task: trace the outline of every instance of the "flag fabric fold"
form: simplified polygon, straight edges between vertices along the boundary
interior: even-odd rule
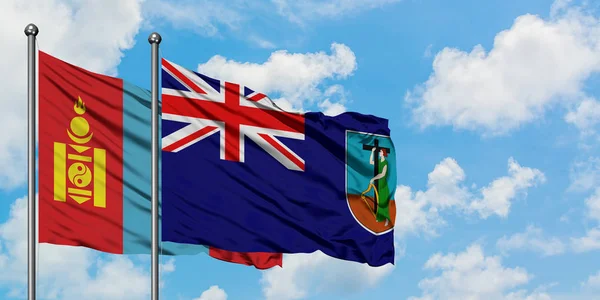
[[[287,253],[310,253],[318,250],[335,258],[379,266],[394,262],[393,232],[395,217],[394,195],[396,184],[395,151],[386,119],[352,112],[332,117],[315,112],[295,113],[282,110],[264,94],[237,83],[215,78],[189,70],[163,58],[162,63],[162,186],[163,211],[162,240],[171,242],[209,245],[229,251]]]
[[[39,242],[63,245],[82,246],[109,253],[124,254],[150,254],[151,234],[151,171],[151,127],[150,92],[121,79],[94,73],[60,60],[39,50]],[[160,242],[161,255],[188,255],[204,253],[221,260],[265,269],[282,264],[282,253],[235,253],[202,245],[193,245],[168,242]]]

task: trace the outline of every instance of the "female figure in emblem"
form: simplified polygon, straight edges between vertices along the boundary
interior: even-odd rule
[[[378,183],[376,187],[378,197],[376,198],[378,209],[377,207],[376,219],[377,223],[385,220],[385,226],[387,226],[390,219],[389,206],[390,198],[390,194],[388,184],[388,179],[389,175],[388,168],[387,153],[385,149],[381,149],[378,154],[379,161],[378,166],[377,175],[370,180],[370,184],[374,184],[377,179]],[[373,148],[370,158],[370,164],[374,166],[374,156],[375,148]]]

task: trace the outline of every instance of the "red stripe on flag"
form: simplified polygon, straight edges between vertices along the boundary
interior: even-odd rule
[[[162,61],[162,65],[178,79],[182,81],[195,92],[198,93],[202,94],[206,94],[206,92],[192,81],[175,68],[175,67],[166,60],[163,57]]]
[[[282,146],[276,141],[268,135],[266,134],[259,133],[258,135],[275,148],[296,165],[302,170],[304,171],[305,169],[305,164],[299,159]]]
[[[237,119],[231,119],[231,121],[225,122],[225,159],[232,161],[239,161],[240,155],[240,123],[233,121]],[[239,85],[234,83],[226,82],[225,85],[225,107],[232,108],[234,109],[239,106],[240,97],[239,90]],[[237,113],[235,110],[233,113]]]
[[[207,100],[201,100],[189,99],[184,97],[162,94],[162,114],[172,114],[194,118],[214,120],[227,123],[240,124],[257,127],[268,128],[278,130],[304,133],[305,129],[304,117],[302,114],[263,109],[243,106],[239,105],[239,95],[229,94],[235,96],[237,102],[232,101],[224,104]]]
[[[163,151],[171,152],[179,148],[196,139],[201,137],[217,128],[218,127],[212,126],[207,126],[185,137],[170,145],[163,148]]]
[[[62,61],[39,50],[39,242],[63,245],[82,246],[110,253],[123,253],[123,83],[120,79],[93,73]]]
[[[252,101],[259,101],[266,97],[266,95],[261,93],[259,93],[249,98],[248,99]]]
[[[269,269],[273,267],[278,266],[282,267],[282,263],[283,257],[282,253],[249,252],[235,252],[218,249],[211,247],[209,249],[209,255],[212,257],[223,261],[241,264],[249,266],[253,266],[258,269],[262,270]]]

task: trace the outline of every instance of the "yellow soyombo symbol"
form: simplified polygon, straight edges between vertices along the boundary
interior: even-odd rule
[[[92,139],[93,134],[90,130],[90,126],[88,122],[84,117],[86,110],[84,103],[79,96],[75,103],[73,109],[77,116],[73,117],[67,130],[67,134],[73,143],[69,144],[54,142],[54,201],[66,202],[67,196],[79,204],[81,204],[93,198],[93,205],[96,207],[106,208],[106,149],[94,148],[85,145]],[[71,187],[67,187],[67,177]],[[69,150],[67,154],[67,145]]]

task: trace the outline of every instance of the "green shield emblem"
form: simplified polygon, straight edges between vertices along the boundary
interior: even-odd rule
[[[384,234],[393,230],[396,213],[396,207],[394,197],[396,186],[396,166],[394,145],[390,137],[381,135],[351,131],[346,131],[346,197],[349,209],[356,221],[368,231],[376,235]]]

